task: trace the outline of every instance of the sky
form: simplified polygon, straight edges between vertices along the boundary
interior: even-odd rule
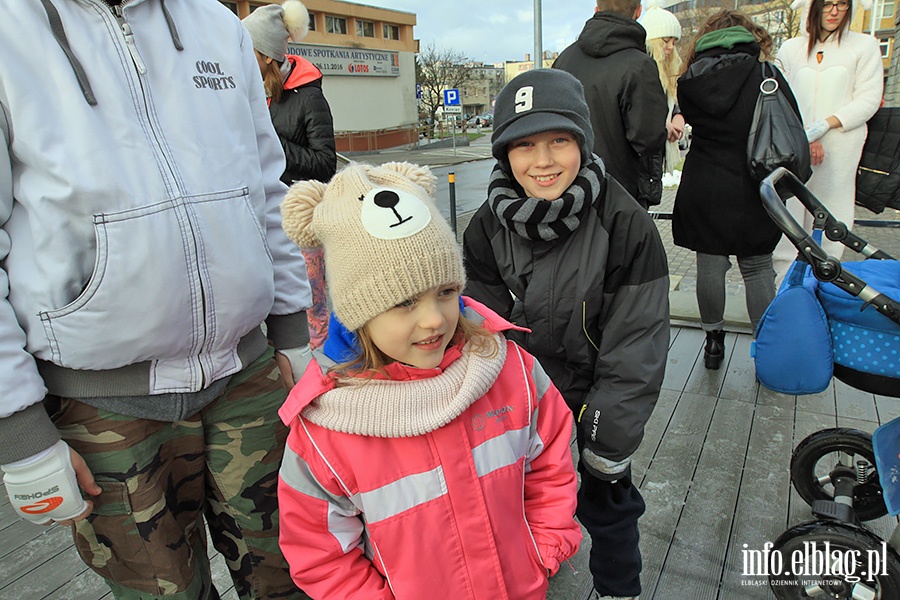
[[[415,13],[418,19],[414,31],[423,49],[433,42],[436,49],[453,50],[474,61],[489,63],[525,60],[525,54],[532,54],[534,47],[534,0],[452,0],[445,2],[430,0],[351,0],[358,3]],[[576,39],[586,21],[593,15],[596,0],[541,0],[542,24],[542,47],[544,51],[561,51]]]

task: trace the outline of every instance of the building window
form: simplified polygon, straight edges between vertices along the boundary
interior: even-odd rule
[[[399,26],[390,24],[383,24],[383,35],[384,39],[395,40],[400,40],[399,31]]]
[[[347,23],[345,18],[328,15],[326,15],[325,20],[326,33],[341,34],[347,34]]]
[[[249,7],[251,13],[255,11],[258,7],[259,8],[264,5],[257,3],[250,3]]]
[[[225,1],[227,2],[221,2],[228,8],[236,15],[238,14],[238,10],[237,3],[235,2],[229,2]]]
[[[356,25],[356,35],[359,37],[375,37],[375,27],[373,22],[367,21],[363,21],[358,19],[355,21]]]
[[[881,51],[881,57],[888,57],[890,49],[890,38],[879,38],[879,44]]]
[[[885,0],[881,6],[881,19],[894,17],[894,4],[893,0]]]
[[[316,17],[315,13],[310,12],[309,15],[309,31],[316,31]]]

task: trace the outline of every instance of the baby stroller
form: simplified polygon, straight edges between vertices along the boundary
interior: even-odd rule
[[[878,428],[873,435],[846,427],[821,430],[804,439],[795,449],[791,461],[791,482],[798,494],[810,505],[816,520],[787,529],[775,542],[770,552],[780,563],[770,567],[769,586],[778,599],[820,598],[824,599],[887,600],[900,599],[900,525],[887,542],[863,526],[861,522],[900,512],[900,417]],[[761,183],[761,196],[768,214],[800,252],[791,272],[797,282],[805,269],[804,289],[813,290],[827,322],[827,356],[834,361],[834,376],[851,386],[875,394],[900,397],[900,303],[900,263],[871,245],[837,221],[793,174],[780,167]],[[872,260],[845,264],[825,254],[818,242],[822,233]],[[808,234],[790,215],[781,196],[795,195],[814,217],[814,235]],[[787,277],[779,295],[789,286]]]

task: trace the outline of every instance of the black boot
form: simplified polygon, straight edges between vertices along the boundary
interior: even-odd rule
[[[718,370],[720,367],[724,358],[725,350],[724,339],[726,333],[722,330],[706,331],[706,343],[704,353],[704,361],[706,369]]]

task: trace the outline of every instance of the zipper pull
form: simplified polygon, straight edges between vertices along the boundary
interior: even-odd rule
[[[146,73],[146,68],[137,50],[132,30],[129,24],[123,20],[121,22],[121,26],[129,52],[138,71],[142,75]]]

